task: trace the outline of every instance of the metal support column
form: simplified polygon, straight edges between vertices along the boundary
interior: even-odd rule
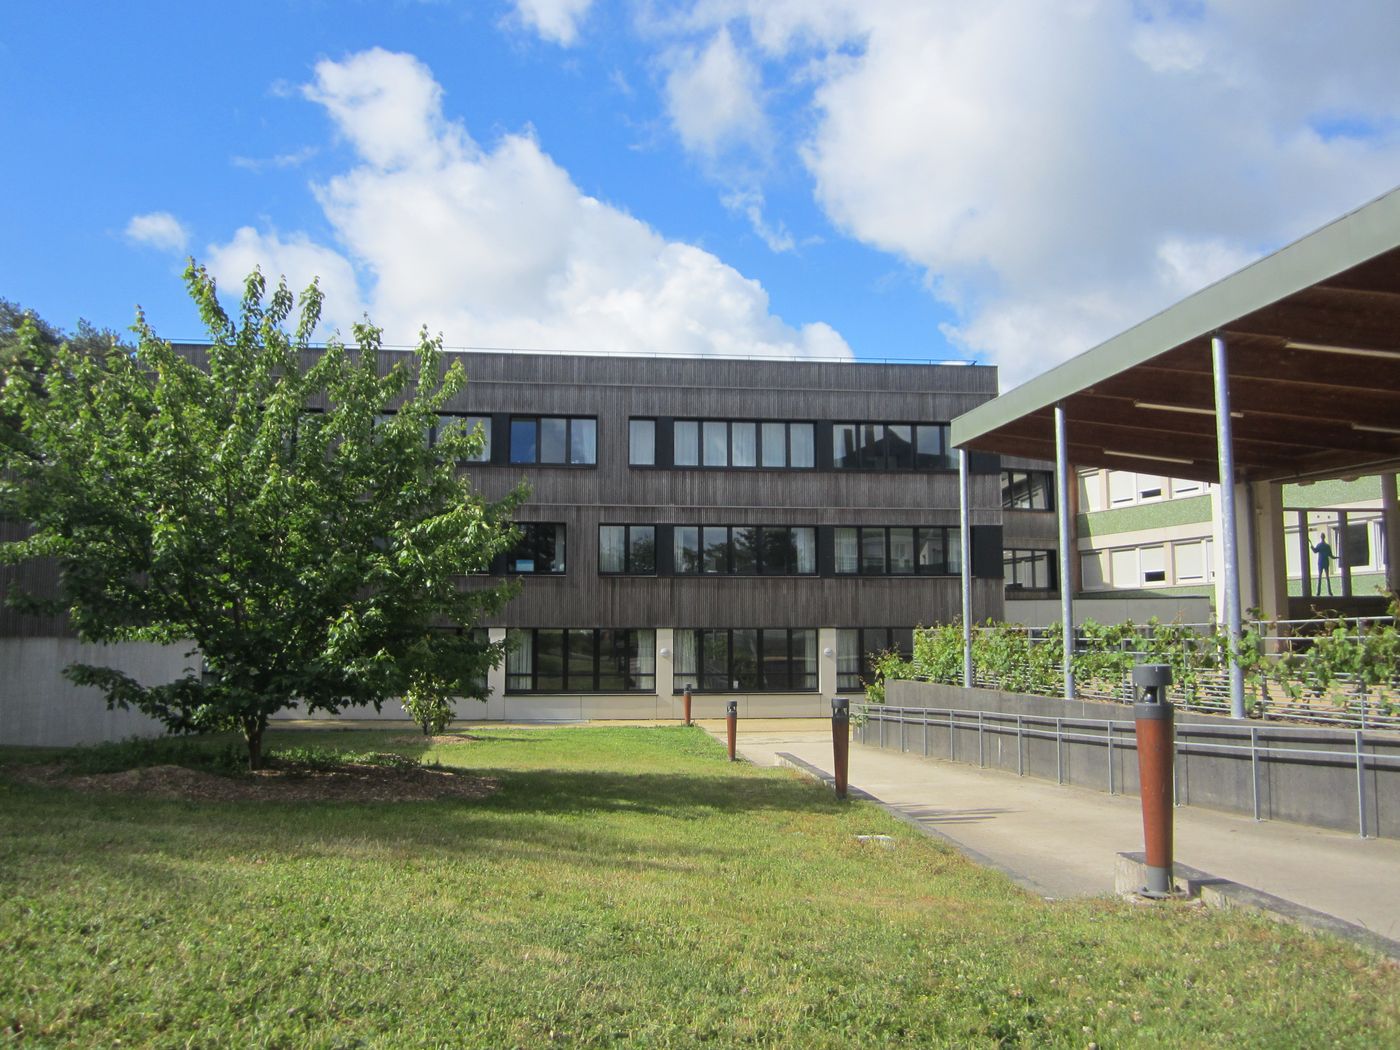
[[[964,688],[971,688],[973,684],[971,576],[970,507],[969,456],[967,449],[959,449],[959,485],[962,611],[964,659]]]
[[[1242,720],[1245,716],[1243,670],[1239,663],[1237,653],[1241,637],[1240,585],[1238,539],[1235,509],[1235,477],[1229,393],[1227,348],[1225,338],[1217,333],[1211,337],[1219,472],[1225,617],[1231,650],[1229,668],[1231,717]]]
[[[1057,403],[1054,410],[1056,454],[1057,507],[1063,655],[1063,691],[1065,700],[1074,700],[1074,679],[1072,662],[1074,646],[1073,597],[1071,565],[1069,502],[1070,488],[1066,414],[1062,403]]]

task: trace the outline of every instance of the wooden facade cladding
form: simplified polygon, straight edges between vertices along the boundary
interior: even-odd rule
[[[629,418],[945,423],[996,395],[996,369],[978,366],[655,358],[463,352],[451,354],[468,372],[470,383],[449,407],[451,412],[492,417],[493,462],[468,467],[474,484],[487,498],[498,498],[524,478],[532,493],[517,515],[521,521],[562,523],[567,530],[566,574],[526,577],[520,594],[490,625],[517,627],[884,627],[942,623],[960,615],[961,595],[958,577],[599,576],[598,527],[603,524],[870,526],[958,526],[959,514],[957,470],[887,472],[820,469],[630,467],[628,425]],[[997,457],[978,455],[973,463],[971,508],[974,542],[973,616],[977,619],[1002,615],[1000,477]],[[597,464],[584,466],[520,465],[507,462],[510,416],[587,416],[597,418]],[[0,635],[34,634],[39,629],[8,611],[0,612]],[[195,360],[201,348],[183,348]],[[385,350],[386,363],[400,355]]]

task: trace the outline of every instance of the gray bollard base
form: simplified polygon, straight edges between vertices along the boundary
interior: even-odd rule
[[[1171,868],[1143,865],[1147,881],[1145,885],[1140,887],[1134,892],[1137,896],[1152,900],[1165,900],[1186,897],[1185,893],[1173,886],[1173,873]]]

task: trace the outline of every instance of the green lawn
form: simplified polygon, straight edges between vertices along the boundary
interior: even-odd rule
[[[1180,905],[1148,907],[1107,899],[1047,904],[863,803],[838,804],[826,790],[786,772],[733,765],[698,728],[474,730],[481,740],[422,752],[423,758],[499,777],[500,791],[486,800],[375,804],[166,802],[0,783],[0,1034],[34,1046],[600,1046],[1245,1046],[1400,1045],[1400,972],[1341,943],[1256,919]],[[306,743],[385,750],[383,733],[274,733],[269,748]],[[856,834],[893,835],[893,849],[857,842]]]

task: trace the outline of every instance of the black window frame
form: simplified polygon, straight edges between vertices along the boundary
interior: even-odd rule
[[[1002,509],[1007,510],[1044,511],[1055,511],[1055,494],[1054,475],[1053,471],[1009,468],[1001,470]],[[1045,506],[1034,506],[1035,491],[1043,492]],[[1033,483],[1034,476],[1039,476],[1043,484],[1038,491]]]
[[[672,573],[677,576],[692,577],[791,577],[806,578],[820,575],[820,560],[818,554],[818,530],[816,526],[803,524],[763,525],[686,524],[673,526],[673,550]],[[790,533],[800,529],[810,532],[811,569],[805,572],[796,570],[798,545],[790,538],[787,547],[792,553],[792,570],[782,572],[770,571],[769,539],[780,533]],[[706,530],[725,530],[723,568],[711,570],[705,568],[707,551]],[[739,555],[735,543],[735,530],[757,530],[757,537],[751,545],[753,556],[751,569],[740,571],[739,566],[745,562]],[[687,563],[682,556],[683,530],[697,530],[696,560],[693,568],[686,568]]]
[[[694,650],[697,665],[692,670],[673,666],[673,692],[678,695],[690,684],[694,693],[779,692],[820,692],[820,638],[817,628],[683,628],[696,634]],[[754,634],[754,678],[749,685],[735,675],[743,672],[735,664],[734,637],[736,633]],[[718,676],[720,670],[707,666],[705,636],[725,636],[724,688],[714,688],[705,684]],[[800,633],[809,635],[812,668],[809,672],[794,670],[793,636]],[[784,636],[784,668],[780,673],[781,683],[777,681],[779,674],[770,674],[765,659],[768,643],[780,635]],[[811,683],[798,686],[792,685],[793,680],[800,676]]]
[[[598,575],[603,576],[634,576],[653,577],[658,575],[658,542],[660,529],[655,524],[602,522],[599,526],[598,555]],[[603,529],[623,529],[623,569],[618,570],[603,569]],[[652,563],[649,569],[634,566],[633,530],[650,529],[652,534]]]
[[[504,557],[503,573],[507,575],[521,575],[559,577],[567,575],[568,552],[567,526],[560,522],[516,522],[515,526],[521,531],[521,537]],[[538,566],[542,558],[538,552],[543,541],[531,537],[545,528],[554,529],[552,546],[557,549],[562,545],[563,557],[559,568],[553,568],[554,559],[552,553],[549,558],[550,567],[542,570]],[[519,555],[528,553],[536,568],[527,570],[518,568],[519,563],[528,559]]]
[[[942,421],[879,420],[859,420],[842,419],[833,421],[831,428],[831,469],[838,471],[861,471],[879,473],[928,473],[953,470],[958,467],[949,444],[950,423]],[[920,464],[920,430],[937,431],[939,450],[936,463]],[[909,440],[900,447],[892,446],[890,432],[892,428],[909,428]],[[845,428],[853,428],[855,442],[849,451],[836,447]],[[907,449],[907,463],[898,462],[905,454]],[[879,437],[873,436],[878,427]]]
[[[679,417],[671,420],[672,432],[672,467],[679,469],[752,471],[777,470],[815,471],[817,467],[817,452],[818,429],[816,421],[799,419],[787,420],[752,418]],[[735,465],[735,424],[754,427],[754,463],[745,465]],[[705,429],[707,425],[724,425],[725,463],[707,463],[705,452]],[[767,445],[764,435],[765,426],[781,425],[783,429],[782,448],[783,466],[765,466],[764,461]],[[793,466],[793,427],[808,427],[811,435],[811,463],[805,466]],[[676,428],[683,425],[694,426],[696,433],[696,462],[681,463],[675,451],[681,446],[676,437]]]
[[[476,456],[460,460],[461,463],[480,464],[488,464],[492,461],[493,438],[493,420],[491,415],[475,412],[440,411],[435,414],[435,421],[430,429],[429,440],[430,445],[435,447],[439,439],[439,429],[444,426],[444,421],[475,421],[468,423],[467,430],[478,423],[482,426],[484,440],[482,451]]]
[[[628,421],[628,463],[630,467],[652,468],[658,466],[657,460],[659,420],[655,417],[630,417]],[[639,462],[633,458],[634,427],[640,423],[651,424],[651,454],[649,462]]]
[[[889,651],[897,652],[903,659],[908,660],[912,657],[914,628],[878,627],[863,627],[859,628],[837,628],[837,667],[836,688],[838,692],[849,690],[860,690],[875,680],[875,674],[871,658],[874,654]],[[852,631],[857,634],[858,666],[854,672],[841,669],[842,634]],[[907,646],[898,644],[906,638],[908,642]]]
[[[507,632],[507,643],[512,642],[512,636],[527,633],[531,636],[531,667],[528,673],[506,671],[505,695],[556,695],[568,693],[656,693],[657,653],[654,628],[509,628]],[[619,673],[633,684],[622,687],[603,686],[605,658],[617,659],[620,653],[616,645],[616,635],[629,636],[627,654],[639,652],[638,637],[647,632],[652,636],[650,673],[608,670],[608,674]],[[560,687],[539,688],[540,670],[541,636],[559,636]],[[584,634],[591,635],[591,645],[586,660],[574,661],[574,646]],[[604,636],[614,636],[610,652],[603,647]],[[586,662],[589,668],[588,672],[575,672],[574,667]],[[528,677],[529,686],[522,688],[519,681]]]
[[[578,469],[596,468],[598,447],[598,420],[596,416],[568,416],[548,414],[511,414],[508,422],[507,461],[514,466],[542,466]],[[563,420],[565,424],[564,458],[560,461],[542,459],[542,423],[546,420]],[[583,422],[591,423],[593,430],[592,460],[574,461],[575,425]],[[532,424],[534,432],[533,447],[534,459],[518,458],[515,434],[517,425]]]
[[[1002,552],[1003,556],[1003,579],[1005,590],[1008,594],[1027,591],[1040,592],[1058,591],[1058,552],[1052,549],[1034,548],[1019,548],[1005,547]],[[1043,560],[1046,567],[1046,577],[1048,582],[1044,587],[1028,586],[1023,583],[1014,581],[1007,573],[1008,569],[1022,562],[1035,563]]]
[[[887,525],[839,525],[832,528],[833,540],[832,576],[845,578],[866,577],[912,578],[953,577],[961,573],[960,548],[957,567],[950,568],[949,552],[954,550],[953,541],[960,543],[960,526],[952,525],[935,526]],[[892,571],[893,561],[892,531],[912,529],[914,554],[912,571]],[[856,570],[842,570],[835,554],[835,546],[843,530],[853,530],[856,535]],[[920,565],[919,558],[921,540],[933,533],[941,533],[943,557],[942,568]],[[882,568],[878,570],[867,570],[867,542],[883,533],[882,547],[883,557]]]

